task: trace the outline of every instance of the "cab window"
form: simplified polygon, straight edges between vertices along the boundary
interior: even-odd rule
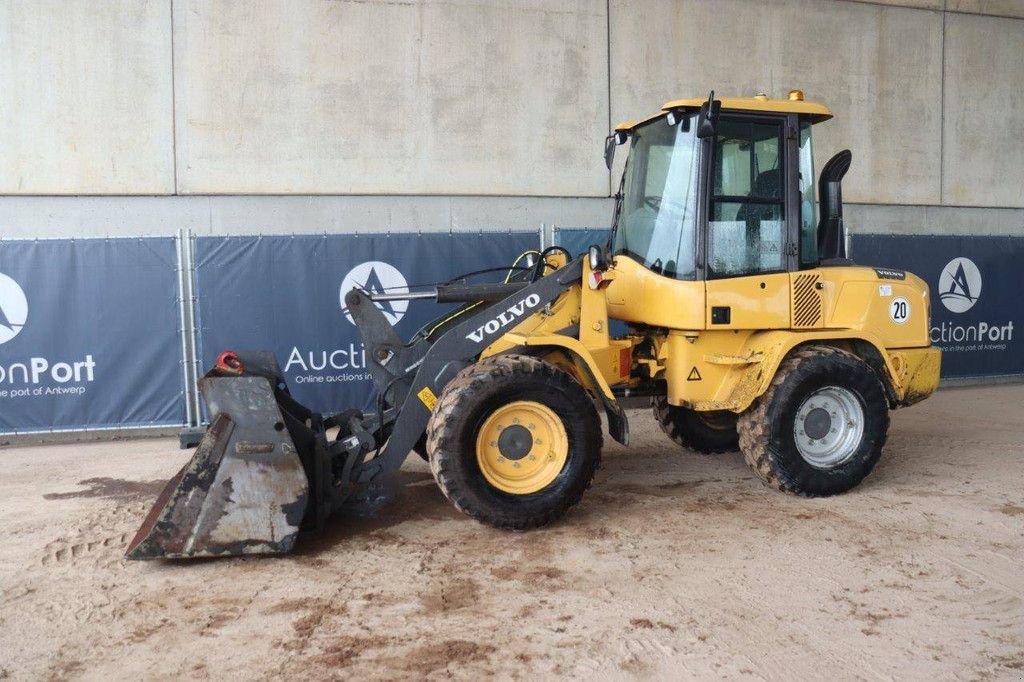
[[[800,125],[799,174],[800,206],[800,262],[802,267],[813,267],[818,264],[817,241],[817,221],[815,215],[815,180],[813,164],[813,153],[811,137],[811,123],[803,120]]]
[[[664,116],[638,127],[632,135],[632,146],[625,170],[621,210],[614,232],[613,251],[633,257],[658,274],[679,279],[696,279],[696,241],[699,146],[691,113],[673,125],[668,125]]]
[[[713,150],[712,183],[708,219],[708,276],[714,278],[785,270],[785,245],[784,158],[784,121],[743,118],[723,118],[719,122]]]

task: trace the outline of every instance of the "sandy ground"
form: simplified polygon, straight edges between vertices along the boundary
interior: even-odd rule
[[[328,533],[285,558],[127,564],[120,556],[163,481],[190,456],[169,439],[4,449],[0,494],[0,678],[420,678],[660,678],[1019,679],[1024,676],[1024,386],[945,390],[919,406],[895,414],[886,453],[872,476],[852,494],[810,501],[764,489],[736,453],[710,458],[679,449],[664,438],[646,411],[633,413],[634,445],[628,450],[609,444],[597,481],[580,506],[553,528],[521,534],[494,531],[462,517],[443,499],[422,462],[409,460],[402,499],[373,521],[337,522]]]

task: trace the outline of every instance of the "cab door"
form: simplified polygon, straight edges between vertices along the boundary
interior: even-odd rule
[[[790,327],[790,270],[795,268],[795,243],[792,237],[796,229],[799,208],[789,188],[794,179],[795,166],[790,143],[792,122],[788,116],[747,115],[722,113],[711,145],[706,190],[706,215],[703,262],[706,282],[706,329],[777,329]]]

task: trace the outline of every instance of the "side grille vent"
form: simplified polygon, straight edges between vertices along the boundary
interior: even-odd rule
[[[820,293],[817,288],[820,278],[819,274],[802,274],[795,277],[793,289],[793,327],[798,328],[814,327],[820,325],[822,316],[822,305]]]

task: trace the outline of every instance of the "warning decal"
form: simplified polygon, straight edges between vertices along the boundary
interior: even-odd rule
[[[701,381],[702,378],[696,366],[694,366],[688,376],[687,381]]]
[[[427,409],[432,411],[438,399],[429,386],[424,386],[417,394],[417,396]]]

